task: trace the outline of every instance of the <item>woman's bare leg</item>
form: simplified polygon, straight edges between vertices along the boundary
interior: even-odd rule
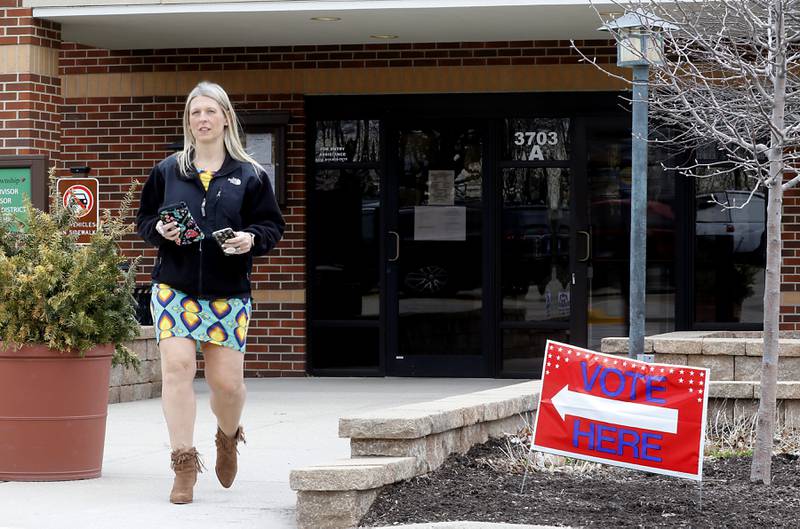
[[[193,382],[196,372],[196,346],[194,340],[186,338],[173,337],[161,340],[159,347],[161,355],[162,385],[162,406],[169,433],[171,449],[176,450],[183,450],[194,446],[193,437],[196,413],[196,402]]]
[[[205,365],[205,377],[211,390],[210,404],[220,429],[229,437],[235,434],[239,425],[246,397],[246,388],[244,382],[243,368],[244,364],[244,354],[239,351],[209,343],[203,343],[203,350]]]

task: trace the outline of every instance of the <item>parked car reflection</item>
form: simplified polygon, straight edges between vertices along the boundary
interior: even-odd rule
[[[519,294],[527,292],[530,285],[536,285],[540,294],[543,294],[547,283],[554,278],[552,268],[557,265],[558,270],[568,270],[569,260],[570,218],[568,207],[552,211],[544,205],[505,206],[502,215],[502,285],[504,294]]]
[[[614,198],[592,202],[591,207],[592,229],[592,260],[628,260],[630,256],[630,198]],[[674,258],[675,238],[675,216],[672,204],[651,200],[647,204],[647,261],[670,261]]]
[[[765,198],[763,193],[755,193],[750,197],[750,191],[742,190],[728,190],[707,194],[698,195],[696,199],[696,235],[699,241],[705,238],[713,238],[728,242],[721,243],[729,248],[737,261],[760,261],[765,254],[766,241]],[[726,203],[728,207],[721,206]]]
[[[460,291],[472,290],[482,285],[482,242],[483,210],[479,205],[465,206],[466,224],[462,240],[416,240],[415,235],[415,207],[401,207],[399,214],[400,256],[398,261],[400,274],[399,287],[404,295],[421,296],[443,296],[454,295]],[[502,214],[502,282],[504,293],[526,292],[530,285],[537,285],[540,295],[551,278],[552,268],[557,262],[559,271],[568,270],[570,226],[570,216],[567,207],[552,213],[543,205],[505,207]],[[375,255],[379,229],[377,204],[365,203],[362,209],[362,230],[361,245],[357,252],[362,255]],[[369,260],[364,260],[365,267],[361,275],[363,285],[366,290],[377,282],[377,271],[369,267]],[[395,251],[390,243],[386,249],[390,257]]]
[[[454,225],[442,228],[442,239],[457,238],[464,240],[418,240],[415,226],[417,212],[415,207],[402,207],[399,212],[400,256],[398,261],[400,269],[400,287],[404,294],[416,296],[442,296],[453,295],[460,291],[478,288],[482,283],[482,210],[479,204],[465,206],[465,222],[463,226]]]
[[[482,209],[478,206],[467,206],[466,211],[466,225],[464,240],[455,241],[445,240],[435,241],[415,240],[414,221],[414,207],[400,209],[401,252],[399,261],[402,291],[407,295],[422,296],[441,296],[454,295],[460,291],[472,290],[482,285]],[[554,212],[541,205],[507,207],[503,209],[501,258],[502,266],[501,281],[505,293],[525,293],[531,285],[536,285],[541,295],[551,278],[553,268],[556,264],[559,272],[568,270],[570,229],[568,208],[563,208]]]

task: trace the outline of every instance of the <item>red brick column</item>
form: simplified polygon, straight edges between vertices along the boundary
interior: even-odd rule
[[[783,202],[782,231],[782,254],[783,262],[781,272],[781,292],[780,331],[800,331],[800,189],[794,188],[785,192]],[[794,176],[790,174],[787,179]]]
[[[60,44],[60,26],[46,21],[34,19],[30,8],[21,8],[19,0],[0,0],[0,155],[20,155],[45,154],[53,161],[58,159],[60,136],[60,106],[62,102],[61,83],[58,70],[58,59]]]

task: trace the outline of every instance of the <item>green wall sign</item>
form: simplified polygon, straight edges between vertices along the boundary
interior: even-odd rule
[[[7,167],[5,168],[0,168],[0,212],[3,214],[10,214],[24,223],[27,223],[27,217],[24,208],[23,197],[31,197],[31,167]]]

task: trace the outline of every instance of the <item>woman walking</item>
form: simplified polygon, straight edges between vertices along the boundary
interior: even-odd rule
[[[205,376],[211,391],[211,408],[217,420],[215,473],[223,487],[231,487],[237,472],[237,445],[244,437],[240,421],[246,393],[243,374],[245,343],[252,310],[250,276],[253,257],[266,254],[279,242],[285,226],[266,172],[244,149],[240,141],[235,112],[225,91],[217,84],[202,81],[188,94],[183,115],[184,149],[160,162],[153,168],[143,189],[136,223],[140,236],[158,248],[158,257],[152,272],[151,308],[161,357],[163,409],[172,448],[171,462],[175,475],[170,501],[177,504],[191,503],[193,496],[193,486],[202,467],[194,442],[196,402],[193,386],[198,343],[205,361]]]

